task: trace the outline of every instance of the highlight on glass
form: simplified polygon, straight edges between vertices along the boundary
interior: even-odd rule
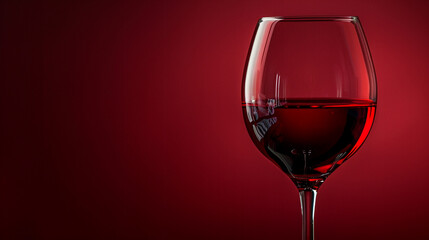
[[[248,132],[254,144],[264,156],[275,164],[291,179],[298,189],[301,202],[302,216],[302,240],[314,240],[314,211],[317,191],[328,176],[347,160],[361,147],[369,133],[374,120],[377,100],[376,77],[368,45],[359,18],[355,16],[330,16],[328,17],[264,17],[259,20],[251,43],[242,84],[242,105],[244,121]]]

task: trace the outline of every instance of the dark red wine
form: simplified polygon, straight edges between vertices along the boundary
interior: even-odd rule
[[[243,103],[243,113],[247,129],[254,143],[263,154],[276,164],[297,183],[297,181],[323,181],[327,176],[347,159],[353,155],[362,144],[369,133],[375,114],[376,104],[371,100],[318,99],[304,100],[295,99],[278,100],[270,99],[262,103]]]

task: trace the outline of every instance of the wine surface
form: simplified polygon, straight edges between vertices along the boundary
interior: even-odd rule
[[[347,159],[353,155],[362,144],[369,133],[375,114],[376,104],[371,100],[318,99],[302,100],[298,99],[276,100],[270,99],[264,102],[243,103],[243,113],[247,129],[254,143],[262,153],[281,168],[294,181],[323,181],[327,176]]]

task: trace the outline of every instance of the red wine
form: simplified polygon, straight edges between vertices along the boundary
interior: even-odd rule
[[[375,102],[368,100],[320,99],[301,100],[297,99],[278,100],[270,99],[262,104],[258,103],[243,103],[243,113],[247,129],[254,143],[262,153],[277,165],[296,182],[303,181],[323,181],[327,176],[347,159],[351,157],[363,143],[369,133],[374,119],[376,106]]]

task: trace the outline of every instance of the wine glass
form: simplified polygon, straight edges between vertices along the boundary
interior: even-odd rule
[[[262,154],[279,167],[294,183],[299,191],[302,213],[302,240],[314,240],[314,209],[317,191],[328,176],[355,153],[363,143],[370,131],[374,119],[376,106],[376,78],[369,50],[360,21],[357,16],[333,16],[331,17],[265,17],[260,19],[255,30],[246,65],[242,88],[243,114],[247,130],[253,142]]]

